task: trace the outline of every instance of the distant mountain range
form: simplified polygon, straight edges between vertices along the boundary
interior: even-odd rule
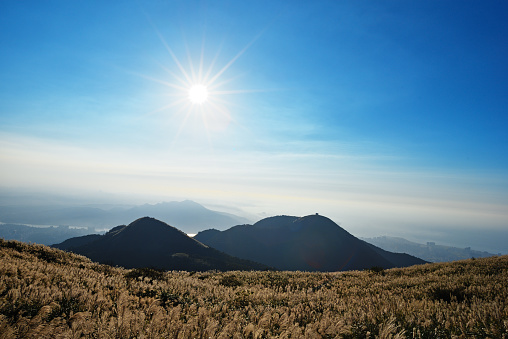
[[[324,271],[359,270],[375,267],[387,268],[407,266],[426,263],[425,261],[407,254],[391,253],[359,239],[350,234],[328,218],[318,215],[310,215],[305,217],[285,216],[277,216],[264,219],[252,225],[239,225],[223,231],[213,229],[200,232],[193,238],[205,244],[224,252],[237,257],[254,261],[283,270]]]
[[[192,238],[181,231],[157,219],[146,217],[140,218],[126,226],[122,225],[112,229],[104,235],[96,234],[73,238],[52,246],[84,255],[95,261],[129,268],[152,267],[168,270],[187,270],[191,271],[218,270],[257,270],[271,268],[286,270],[319,271],[333,271],[367,269],[374,267],[387,268],[409,266],[426,262],[406,254],[391,253],[354,237],[328,218],[316,214],[304,217],[279,216],[264,219],[252,225],[239,225],[224,231],[212,230],[202,231]]]
[[[460,248],[435,244],[434,242],[428,242],[425,244],[415,243],[399,237],[393,237],[381,236],[383,237],[367,238],[361,238],[365,241],[388,251],[407,253],[430,262],[447,262],[472,258],[487,257],[497,255],[491,253],[472,250],[470,247],[464,248]]]
[[[59,243],[69,238],[81,236],[93,233],[96,233],[94,228],[71,228],[67,226],[56,226],[38,227],[16,224],[0,224],[0,238],[7,240],[16,240],[29,243],[34,243],[48,245]]]
[[[0,206],[0,222],[12,224],[57,225],[88,227],[96,229],[109,229],[120,224],[124,224],[144,216],[151,216],[173,225],[178,225],[180,229],[187,233],[196,233],[201,230],[211,228],[227,229],[232,226],[250,222],[248,219],[231,214],[211,210],[193,201],[187,200],[179,202],[164,202],[156,204],[147,204],[126,208],[127,207],[102,208],[86,206],[65,207],[52,205],[44,206]],[[14,237],[13,240],[21,240]]]
[[[104,235],[90,235],[69,239],[59,244],[53,245],[53,247],[84,255],[93,260],[102,263],[122,266],[126,268],[132,268],[151,267],[166,270],[178,270],[197,271],[218,270],[222,271],[231,270],[260,270],[268,268],[267,266],[246,260],[239,259],[218,251],[205,245],[190,237],[181,231],[161,221],[147,217],[143,217],[127,225],[116,226]]]

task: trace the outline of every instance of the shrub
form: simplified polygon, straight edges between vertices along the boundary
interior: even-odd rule
[[[462,302],[466,299],[467,295],[462,287],[439,287],[441,286],[432,288],[429,292],[430,297],[434,300],[439,300],[444,301],[449,303],[452,301]]]
[[[374,266],[370,268],[369,271],[373,273],[380,274],[384,275],[384,268],[379,266]]]
[[[243,284],[243,282],[234,275],[226,275],[220,280],[219,284],[228,287],[233,287],[242,286]]]
[[[81,303],[77,297],[72,297],[64,296],[56,300],[57,306],[52,308],[51,313],[47,316],[47,321],[50,321],[55,318],[61,317],[67,320],[73,315],[79,312],[85,311],[86,309],[85,305]]]
[[[164,277],[164,272],[161,270],[156,269],[152,268],[135,268],[126,273],[125,276],[128,279],[149,278],[151,281],[156,280],[162,280]]]

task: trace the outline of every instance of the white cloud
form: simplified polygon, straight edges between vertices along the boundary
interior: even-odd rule
[[[84,148],[53,141],[2,133],[0,137],[0,185],[68,190],[81,189],[92,189],[135,196],[168,196],[194,199],[239,207],[252,214],[262,213],[303,215],[317,213],[329,216],[352,232],[360,235],[367,230],[380,232],[392,229],[410,232],[408,225],[423,225],[470,229],[481,227],[499,229],[508,226],[508,198],[505,191],[493,189],[492,182],[507,183],[501,179],[482,175],[459,175],[434,171],[391,170],[376,165],[379,159],[374,157],[346,155],[271,153],[252,152],[239,154],[220,151],[213,153],[203,150],[199,154],[159,149],[143,152],[122,148]]]

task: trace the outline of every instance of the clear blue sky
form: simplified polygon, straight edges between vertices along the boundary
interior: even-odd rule
[[[158,198],[192,199],[200,202],[232,205],[255,215],[323,213],[357,235],[399,234],[430,239],[452,231],[467,234],[508,232],[508,2],[502,1],[26,1],[4,1],[0,2],[0,186],[42,189],[101,191]],[[209,100],[201,105],[189,103],[184,73],[199,79],[200,64],[202,79],[208,72]],[[508,252],[506,245],[496,245],[497,250]]]

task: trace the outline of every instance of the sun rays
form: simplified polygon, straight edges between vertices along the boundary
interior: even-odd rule
[[[159,65],[163,72],[155,77],[142,75],[144,78],[167,87],[169,102],[148,114],[167,115],[176,129],[173,139],[173,143],[177,141],[181,134],[193,131],[196,137],[206,135],[210,147],[212,147],[212,135],[223,132],[229,128],[233,121],[237,127],[241,126],[231,115],[230,109],[234,104],[229,96],[252,92],[259,92],[259,90],[250,90],[234,88],[238,75],[229,76],[228,72],[233,64],[239,59],[258,38],[261,34],[257,36],[236,54],[221,65],[220,59],[222,44],[218,47],[215,53],[206,56],[205,47],[205,39],[202,40],[199,53],[191,53],[188,44],[184,43],[186,56],[178,55],[160,32],[154,28],[157,35],[170,57],[171,62]]]

